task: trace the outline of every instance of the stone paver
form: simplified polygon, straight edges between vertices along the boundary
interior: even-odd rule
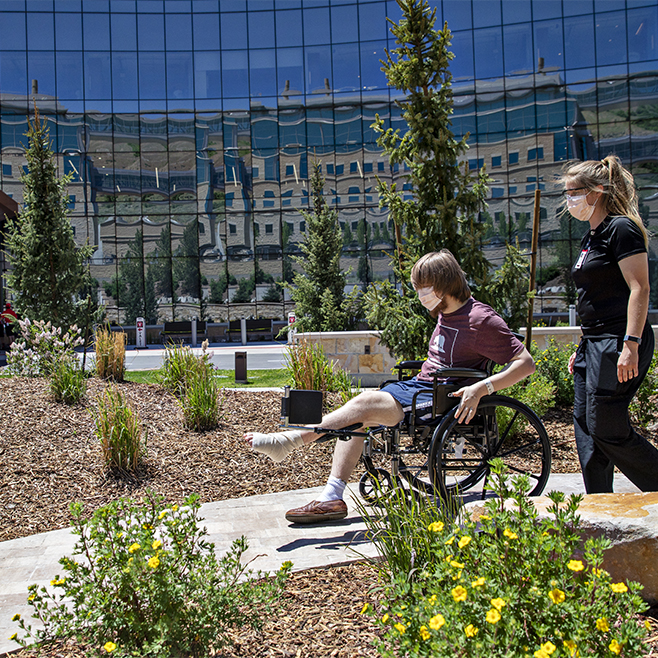
[[[245,535],[250,545],[245,559],[254,559],[250,566],[255,570],[274,571],[286,560],[292,561],[295,570],[349,563],[365,556],[374,557],[376,553],[372,544],[365,539],[365,525],[352,504],[347,518],[341,521],[316,526],[299,526],[288,523],[284,516],[286,510],[303,505],[316,497],[321,487],[203,504],[200,514],[218,553],[222,555],[236,538]],[[75,541],[67,528],[0,543],[0,656],[18,646],[7,638],[18,629],[10,618],[17,612],[29,617],[30,609],[26,603],[28,585],[32,583],[47,585],[62,570],[57,560],[64,555],[70,555]],[[583,491],[581,474],[556,474],[551,476],[545,491],[561,490],[567,493]],[[615,490],[619,492],[634,492],[639,491],[622,476],[616,475]],[[357,485],[350,485],[350,496],[356,495]],[[478,495],[472,492],[467,498],[472,499]]]

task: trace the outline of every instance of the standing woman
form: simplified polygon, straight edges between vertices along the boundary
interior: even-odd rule
[[[650,367],[654,346],[654,334],[647,320],[649,298],[648,235],[639,215],[637,196],[633,178],[616,156],[608,156],[602,161],[585,161],[570,166],[562,177],[569,212],[578,220],[589,223],[590,229],[582,239],[580,254],[571,272],[578,291],[578,308],[583,336],[576,353],[571,356],[568,369],[575,376],[574,424],[577,447],[587,493],[612,492],[614,465],[643,491],[658,491],[658,450],[636,432],[630,425],[628,407]]]

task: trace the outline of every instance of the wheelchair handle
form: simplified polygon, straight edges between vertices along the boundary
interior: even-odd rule
[[[435,379],[439,377],[444,378],[455,377],[453,378],[483,379],[488,378],[489,374],[488,372],[477,369],[465,368],[441,368],[430,373]]]

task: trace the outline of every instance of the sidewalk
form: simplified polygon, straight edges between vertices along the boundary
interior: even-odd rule
[[[319,525],[303,526],[293,525],[286,521],[284,515],[288,509],[304,505],[315,497],[323,487],[254,496],[205,504],[201,506],[200,514],[218,553],[222,555],[236,538],[245,535],[250,546],[245,559],[255,558],[250,568],[265,571],[276,571],[286,559],[292,561],[294,571],[348,563],[361,559],[362,554],[373,558],[376,554],[374,547],[365,537],[365,526],[350,498],[357,495],[358,485],[350,484],[346,500],[350,509],[348,517],[341,521]],[[18,612],[26,619],[32,611],[26,603],[28,584],[48,585],[53,578],[62,571],[58,561],[60,557],[71,553],[75,540],[67,528],[0,543],[0,658],[5,652],[17,649],[18,645],[7,638],[19,629],[10,619]],[[581,474],[553,474],[550,479],[545,491],[560,490],[568,494],[583,492]],[[615,489],[618,493],[639,491],[623,476],[615,474]],[[471,500],[480,497],[472,490],[465,498]]]

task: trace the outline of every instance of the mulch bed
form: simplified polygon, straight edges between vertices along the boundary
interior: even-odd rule
[[[89,411],[96,397],[108,385],[95,379],[90,380],[86,402],[70,407],[53,402],[43,380],[3,377],[0,388],[0,541],[70,526],[69,503],[74,500],[82,501],[87,515],[118,497],[142,498],[148,488],[162,495],[168,503],[179,503],[191,493],[199,494],[201,503],[322,485],[330,472],[332,444],[315,444],[294,452],[282,467],[255,454],[241,441],[244,430],[273,431],[279,424],[280,393],[225,390],[219,428],[201,434],[185,429],[179,405],[174,397],[157,385],[122,383],[121,390],[136,408],[148,433],[148,455],[143,470],[130,476],[109,472],[103,465],[97,439],[93,436],[93,419]],[[376,577],[370,568],[360,564],[294,573],[287,586],[279,618],[269,621],[261,633],[238,633],[234,649],[224,653],[226,658],[272,656],[280,657],[327,656],[342,658],[377,656],[371,642],[378,632],[368,618],[358,614]],[[569,410],[553,409],[543,418],[553,446],[553,472],[577,472],[579,468]],[[83,658],[85,651],[70,645],[62,645],[40,655],[50,658]],[[654,625],[653,652],[658,654],[658,624],[651,618]],[[36,654],[24,651],[14,655],[29,658]]]

